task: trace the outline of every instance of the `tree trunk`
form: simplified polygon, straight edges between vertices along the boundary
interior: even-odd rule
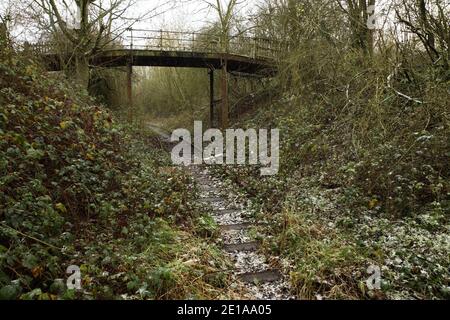
[[[374,43],[373,30],[368,28],[367,23],[369,18],[368,9],[370,5],[375,5],[376,0],[347,0],[348,11],[352,35],[353,45],[354,43],[355,48],[361,49],[364,55],[372,56]]]
[[[80,26],[78,31],[79,35],[78,38],[80,43],[76,44],[80,47],[78,50],[84,50],[83,41],[89,37],[89,32],[88,28],[89,18],[88,14],[89,12],[89,5],[93,0],[78,0],[76,2],[79,12]],[[89,80],[90,80],[89,63],[87,56],[86,58],[81,52],[75,54],[75,82],[79,85],[88,90]]]
[[[372,29],[367,28],[367,20],[369,19],[367,9],[368,9],[366,6],[366,17],[367,15],[366,22],[366,29],[365,27],[366,33],[366,37],[368,53],[371,57],[373,56],[374,46],[374,30]],[[368,2],[368,6],[375,6],[376,2],[376,0],[369,0]],[[374,10],[373,14],[377,13]]]
[[[10,45],[8,31],[6,23],[0,23],[0,52],[2,53],[6,53],[8,50],[9,52]]]
[[[88,89],[90,74],[88,60],[85,56],[79,56],[75,58],[74,79],[76,83],[86,89]]]
[[[432,31],[432,29],[429,23],[427,15],[427,11],[426,7],[425,0],[419,0],[418,3],[419,9],[419,13],[421,26],[424,31],[426,39],[425,38],[424,44],[431,59],[433,63],[438,59],[439,59],[439,55],[437,52],[435,45],[435,37]]]

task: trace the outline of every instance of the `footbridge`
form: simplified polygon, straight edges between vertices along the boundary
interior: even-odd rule
[[[89,62],[91,66],[108,68],[113,67],[126,67],[128,76],[128,93],[130,108],[132,108],[132,78],[133,66],[176,67],[203,68],[209,70],[210,82],[210,118],[212,123],[214,116],[215,104],[221,104],[219,116],[221,127],[226,127],[228,123],[228,72],[240,76],[272,77],[277,71],[276,57],[280,49],[279,45],[265,38],[240,35],[227,37],[227,41],[221,41],[221,37],[209,33],[135,29],[130,29],[119,39],[113,39],[98,52],[91,57]],[[34,46],[45,60],[48,70],[57,71],[62,69],[61,53],[52,52],[51,48],[45,45]],[[219,70],[221,74],[220,78],[221,98],[216,100],[214,93],[214,70]]]

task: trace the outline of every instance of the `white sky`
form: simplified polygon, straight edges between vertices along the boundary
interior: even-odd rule
[[[196,31],[216,20],[217,20],[217,13],[209,7],[204,0],[130,0],[136,3],[128,9],[126,16],[130,18],[136,18],[146,12],[151,11],[157,8],[153,13],[153,17],[137,23],[132,27],[139,29],[150,29],[157,30],[162,29],[170,31]],[[31,42],[36,38],[37,30],[32,28],[28,20],[24,19],[22,23],[16,24],[12,34],[21,40],[27,40]],[[34,0],[0,0],[0,13],[1,15],[8,6],[12,6],[19,13],[29,3]],[[257,4],[264,0],[241,0],[238,8],[238,12],[243,15],[255,10]],[[380,12],[380,8],[386,8],[393,0],[378,0],[377,11]],[[68,3],[72,3],[74,16],[76,11],[75,0],[55,0],[58,2],[65,1]],[[107,3],[113,0],[96,0],[96,3]],[[70,20],[70,14],[66,13],[62,16]],[[225,7],[229,0],[220,0]],[[378,22],[383,22],[386,17],[382,17]],[[217,0],[210,0],[209,1],[214,2]],[[391,10],[390,15],[394,15]]]
[[[163,28],[186,29],[197,30],[209,23],[217,18],[217,13],[210,9],[208,9],[208,5],[202,0],[173,0],[174,8],[166,12],[159,16],[155,17],[150,21],[142,22],[140,25],[147,27],[156,28],[165,27]],[[164,3],[164,0],[136,0],[137,2],[135,6],[130,10],[130,14],[135,16],[139,15],[139,12],[150,10],[160,3]],[[238,9],[242,11],[247,12],[253,8],[258,1],[259,0],[243,0]],[[230,0],[220,0],[225,5]]]
[[[131,0],[136,3],[127,10],[126,17],[132,18],[136,18],[145,13],[154,10],[149,18],[135,24],[132,28],[145,29],[160,29],[169,30],[196,31],[209,24],[217,19],[217,13],[209,8],[204,0]],[[36,30],[31,28],[26,22],[21,24],[16,24],[12,34],[22,40],[32,41],[36,34]],[[16,3],[24,6],[33,0],[0,0],[0,14],[3,14],[5,8],[12,5],[14,7]],[[238,8],[241,13],[246,13],[255,8],[255,4],[261,0],[242,0],[241,4]],[[74,17],[72,18],[70,12],[62,13],[63,18],[67,19],[70,25],[74,20]],[[64,0],[73,6],[73,17],[76,16],[76,8],[74,0]],[[97,0],[96,3],[107,3],[112,0]],[[225,5],[230,0],[219,0]],[[57,0],[57,3],[63,1]],[[217,0],[209,0],[214,2]]]

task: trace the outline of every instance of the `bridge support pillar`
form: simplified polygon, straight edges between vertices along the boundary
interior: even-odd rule
[[[214,124],[214,103],[215,105],[214,98],[214,70],[212,67],[209,71],[209,75],[210,93],[210,128],[213,128]]]
[[[130,60],[127,64],[127,88],[128,108],[128,122],[131,124],[133,121],[133,116],[134,118],[133,112],[133,108],[132,89],[132,64]]]
[[[228,86],[228,80],[227,61],[225,58],[223,61],[221,73],[221,104],[220,125],[221,129],[224,130],[228,127],[229,117],[229,107]]]

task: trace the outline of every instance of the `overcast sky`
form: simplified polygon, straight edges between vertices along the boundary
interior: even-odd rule
[[[204,0],[124,0],[136,2],[127,10],[126,15],[129,18],[137,18],[146,12],[150,12],[147,19],[136,23],[132,28],[160,30],[158,29],[181,31],[196,31],[218,19],[217,13],[209,7]],[[37,30],[33,28],[29,21],[25,20],[22,24],[17,24],[12,31],[13,36],[18,40],[27,40],[31,42],[36,38]],[[20,12],[26,5],[34,0],[0,0],[0,13],[2,14],[7,6],[17,7],[16,11]],[[262,0],[240,0],[241,4],[238,8],[239,13],[244,16],[256,9],[258,3],[264,2]],[[76,15],[76,9],[75,0],[55,0],[58,2],[67,1],[65,2],[72,5],[73,19],[70,13],[66,12],[61,13],[70,25]],[[386,3],[390,3],[393,0],[379,0],[377,8],[381,8],[386,7]],[[112,0],[96,0],[95,4],[106,4]],[[229,0],[220,0],[225,7]],[[108,4],[102,6],[108,9]],[[382,22],[383,18],[377,21]],[[209,1],[214,2],[217,0],[210,0]],[[17,3],[21,5],[16,6]]]
[[[174,0],[167,6],[167,0],[135,0],[136,4],[129,10],[129,16],[137,17],[144,12],[150,11],[155,8],[161,8],[156,10],[158,15],[137,24],[137,27],[148,28],[152,28],[161,29],[159,28],[170,29],[197,30],[217,19],[217,13],[212,10],[203,0]],[[258,0],[243,0],[241,5],[237,6],[241,13],[246,13],[253,10]],[[229,0],[220,0],[225,6]]]
[[[158,16],[141,24],[146,25],[150,24],[154,27],[173,27],[177,29],[183,28],[194,29],[199,29],[206,24],[209,23],[217,18],[217,14],[209,8],[205,2],[201,0],[192,0],[188,1],[184,0],[185,1],[174,1],[174,8],[169,10]],[[134,15],[137,15],[144,10],[150,10],[155,7],[155,3],[159,1],[160,3],[165,1],[153,0],[138,0],[132,10]],[[254,0],[247,0],[246,6],[248,7],[248,2],[254,2]]]
[[[198,30],[202,27],[209,24],[217,19],[217,13],[212,10],[207,5],[204,0],[131,0],[136,3],[128,9],[126,16],[130,18],[136,18],[147,12],[151,12],[148,18],[135,24],[132,28],[153,29],[178,30],[194,31]],[[16,24],[16,28],[13,31],[13,35],[22,34],[19,38],[30,41],[35,35],[36,30],[30,29],[30,23],[25,23],[21,24]],[[255,4],[262,0],[243,0],[238,9],[243,15],[255,9]],[[23,6],[33,0],[0,0],[0,14],[9,6],[13,5],[19,1]],[[69,12],[63,12],[62,16],[70,24],[74,20]],[[76,8],[74,0],[64,0],[72,6],[73,15],[76,16]],[[97,0],[96,3],[102,2],[107,3],[112,0]],[[221,0],[224,5],[230,0]],[[58,2],[63,0],[56,0]]]

